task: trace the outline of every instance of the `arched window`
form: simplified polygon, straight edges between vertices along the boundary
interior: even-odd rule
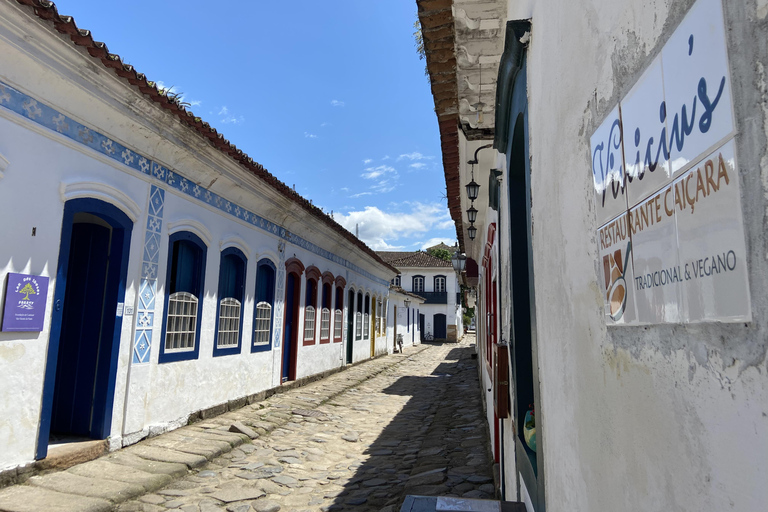
[[[160,363],[197,358],[199,350],[199,338],[202,303],[201,299],[204,288],[204,272],[206,263],[207,247],[198,236],[190,232],[179,232],[171,235],[169,239],[168,264],[167,269],[165,303],[165,316],[163,320],[163,341],[159,358]]]
[[[446,276],[439,275],[434,277],[434,292],[441,293],[446,293]]]
[[[311,345],[315,343],[316,318],[318,282],[320,275],[320,270],[313,266],[308,268],[305,273],[306,277],[305,309],[304,316],[304,328],[303,345]]]
[[[391,284],[393,284],[395,286],[401,286],[401,275],[397,275],[393,280],[392,278]]]
[[[237,248],[231,247],[222,251],[220,261],[216,334],[213,355],[216,356],[239,353],[240,349],[242,319],[246,265],[245,255]]]
[[[344,289],[346,282],[344,278],[340,276],[337,276],[335,281],[336,291],[335,300],[334,323],[334,331],[333,338],[334,342],[342,343],[343,339],[343,320],[344,298]]]
[[[370,295],[366,293],[365,298],[364,306],[363,329],[363,336],[366,340],[370,338]]]
[[[362,340],[362,320],[363,300],[363,296],[361,292],[358,292],[357,297],[357,307],[355,315],[355,340]]]
[[[327,282],[323,282],[322,289],[322,308],[321,315],[320,338],[320,343],[330,343],[331,316],[331,300],[332,288],[331,284]]]
[[[262,259],[257,264],[257,269],[254,318],[254,326],[253,339],[251,352],[269,350],[271,346],[271,340],[273,317],[276,269],[274,263],[268,259]]]
[[[418,276],[413,276],[412,281],[412,292],[415,293],[424,292],[424,276],[416,275]]]

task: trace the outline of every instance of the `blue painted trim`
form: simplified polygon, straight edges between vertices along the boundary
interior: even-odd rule
[[[207,247],[203,241],[196,235],[190,232],[181,231],[173,234],[169,237],[168,254],[168,259],[166,269],[166,281],[165,285],[162,333],[160,340],[160,350],[158,358],[158,364],[197,359],[199,355],[201,332],[202,311],[205,293],[205,276],[207,257]],[[191,242],[198,246],[202,251],[201,260],[201,266],[198,277],[200,294],[198,298],[198,310],[194,349],[190,351],[171,352],[165,353],[165,342],[167,323],[167,316],[170,293],[170,285],[173,254],[173,243],[181,240],[186,240]]]
[[[275,296],[277,292],[277,272],[276,265],[269,258],[263,258],[257,262],[256,281],[254,293],[254,305],[253,320],[251,332],[251,353],[269,351],[272,347],[272,343],[267,343],[256,346],[253,342],[253,332],[255,327],[256,317],[256,306],[259,301],[257,290],[259,284],[258,279],[260,267],[265,266],[270,268],[273,272],[273,294],[269,301],[272,307],[271,314],[269,339],[272,340],[275,332],[275,321],[276,315]]]
[[[116,230],[122,230],[123,234],[121,260],[117,293],[117,302],[124,302],[130,244],[133,223],[127,215],[111,204],[95,199],[83,198],[71,200],[65,203],[62,220],[61,237],[53,302],[53,307],[44,379],[39,427],[35,460],[44,459],[47,455],[48,443],[50,432],[58,357],[62,324],[63,304],[66,290],[74,213],[84,212],[97,215],[108,223]],[[108,365],[102,362],[98,371],[108,370],[108,374],[105,394],[103,398],[104,405],[99,418],[93,420],[102,425],[96,433],[103,439],[109,436],[111,425],[122,322],[115,320],[111,349]],[[101,408],[94,399],[94,414]]]
[[[243,324],[245,304],[245,283],[247,272],[247,259],[242,251],[234,247],[231,247],[223,250],[220,254],[219,283],[219,290],[217,296],[215,331],[213,347],[213,357],[239,354],[241,351],[243,335]],[[243,270],[242,281],[240,284],[242,291],[240,317],[240,330],[237,345],[225,348],[217,348],[219,329],[219,316],[220,304],[222,299],[221,286],[222,273],[223,267],[222,263],[225,256],[234,255],[241,260],[243,264]]]
[[[320,247],[274,223],[219,195],[199,185],[172,169],[168,169],[150,158],[135,152],[114,140],[86,126],[29,96],[0,81],[0,105],[15,113],[81,144],[163,184],[212,207],[225,214],[245,222],[252,226],[313,253],[353,271],[376,283],[387,286],[390,282],[377,277],[351,262]]]

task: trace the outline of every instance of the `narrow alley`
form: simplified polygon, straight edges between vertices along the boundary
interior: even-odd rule
[[[108,510],[153,512],[175,508],[184,512],[233,511],[329,511],[334,510],[397,511],[407,494],[440,495],[491,498],[494,494],[486,421],[478,396],[477,361],[472,359],[474,336],[465,337],[461,343],[426,344],[357,365],[319,381],[281,393],[243,408],[181,428],[62,472],[32,477],[26,484],[0,490],[0,508],[3,512]],[[240,436],[229,431],[234,423],[242,430]],[[255,437],[251,442],[242,432]]]

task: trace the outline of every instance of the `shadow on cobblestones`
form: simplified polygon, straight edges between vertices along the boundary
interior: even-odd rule
[[[359,467],[332,504],[324,509],[331,511],[341,510],[397,512],[406,495],[457,496],[480,498],[491,498],[495,495],[488,442],[488,429],[484,418],[475,360],[471,359],[473,348],[464,345],[450,350],[429,376],[402,376],[380,391],[385,394],[409,397],[402,409],[384,428],[365,453],[368,457]],[[437,347],[443,344],[431,343]]]

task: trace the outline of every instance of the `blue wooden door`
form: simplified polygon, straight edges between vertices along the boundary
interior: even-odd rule
[[[99,386],[104,376],[98,374],[100,348],[102,344],[111,345],[111,329],[104,329],[106,302],[110,302],[114,309],[114,301],[105,301],[106,291],[114,288],[108,284],[110,228],[94,224],[74,224],[72,228],[72,238],[62,319],[62,328],[59,350],[54,395],[51,428],[52,433],[91,437],[94,399],[102,391]]]
[[[355,296],[354,291],[350,291],[348,295],[348,304],[347,327],[347,336],[346,359],[346,364],[351,364],[353,360],[354,323],[355,316],[354,312]]]
[[[295,313],[297,307],[298,295],[296,292],[296,275],[293,273],[289,273],[286,279],[285,323],[283,347],[282,382],[289,381],[291,374],[292,352],[294,345],[294,337],[295,333],[297,316]]]
[[[434,314],[434,339],[444,339],[447,337],[446,314]]]

